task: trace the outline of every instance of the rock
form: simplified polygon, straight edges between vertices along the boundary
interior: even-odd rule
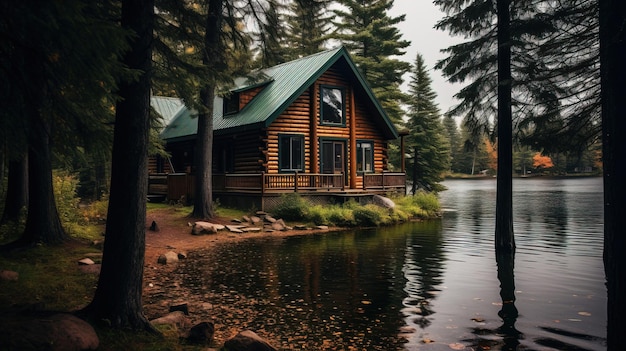
[[[240,229],[246,227],[244,226],[233,226],[227,225],[226,227],[230,232],[237,233],[242,233],[244,232]]]
[[[239,333],[235,336],[224,343],[224,348],[230,351],[276,351],[277,349],[272,346],[266,341],[252,331],[246,330]]]
[[[187,253],[183,252],[178,252],[177,257],[178,255],[179,260],[182,259],[186,259],[187,257]]]
[[[19,278],[19,273],[14,271],[6,270],[0,270],[0,280],[5,281],[17,281]]]
[[[285,230],[286,225],[282,219],[280,219],[271,224],[271,228],[274,230],[279,231]]]
[[[261,228],[255,227],[245,227],[247,228],[242,228],[241,231],[246,232],[260,232],[261,230]]]
[[[150,231],[158,232],[160,230],[156,222],[157,221],[152,221],[152,222],[149,228]]]
[[[181,311],[182,312],[186,315],[189,315],[188,304],[186,303],[181,303],[183,304],[173,305],[169,307],[169,312]]]
[[[186,341],[191,344],[203,345],[207,345],[211,343],[213,339],[214,333],[214,324],[210,322],[202,322],[195,325],[190,329],[188,334],[186,338]]]
[[[157,262],[161,264],[169,264],[176,263],[179,261],[178,256],[178,254],[172,251],[169,251],[159,256]]]
[[[241,222],[242,224],[242,220],[238,219],[231,219],[231,222],[240,224]]]
[[[268,215],[264,217],[264,220],[269,223],[272,223],[276,222],[276,219],[269,215]]]
[[[373,198],[373,204],[374,204],[381,207],[390,209],[395,207],[395,203],[390,199],[386,197],[379,195],[374,195]]]
[[[248,216],[244,215],[242,218],[242,221],[245,222],[250,222],[250,218]]]
[[[78,261],[79,266],[80,265],[92,265],[96,263],[92,260],[93,259],[88,258],[84,258]]]
[[[71,314],[65,313],[31,312],[33,314],[12,316],[9,320],[3,321],[0,333],[0,342],[2,350],[52,350],[56,351],[75,350],[96,350],[99,346],[99,339],[92,326],[81,319]]]
[[[328,230],[329,228],[328,226],[324,225],[319,225],[315,227],[315,229],[322,230]]]
[[[294,229],[299,230],[305,230],[310,229],[305,225],[296,225],[295,224]]]
[[[255,214],[260,217],[265,216],[268,214],[264,211],[256,211],[256,213]]]
[[[191,233],[194,235],[205,234],[216,234],[218,230],[218,228],[215,224],[207,222],[200,221],[194,223]]]
[[[255,225],[261,222],[261,219],[259,217],[255,216],[251,216],[250,218],[250,222]]]
[[[157,318],[150,321],[151,325],[169,325],[177,327],[179,329],[185,328],[188,324],[188,319],[182,311],[174,311],[162,317]]]

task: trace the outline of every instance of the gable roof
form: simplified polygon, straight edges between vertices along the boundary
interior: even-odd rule
[[[354,83],[355,90],[364,93],[377,113],[378,122],[384,135],[389,139],[394,139],[398,137],[398,132],[378,101],[373,94],[369,86],[344,47],[340,47],[318,53],[256,72],[258,76],[265,78],[263,82],[251,82],[246,78],[237,78],[231,92],[241,91],[254,87],[265,85],[263,89],[237,113],[224,116],[223,111],[223,101],[221,97],[215,97],[213,120],[214,124],[214,133],[219,134],[263,128],[268,126],[326,71],[335,64],[339,65],[346,74]],[[161,138],[166,140],[178,139],[195,135],[197,131],[197,120],[195,112],[185,108],[177,114],[161,133]],[[160,104],[155,101],[163,98],[153,96],[152,103],[153,107],[160,113],[159,108]]]

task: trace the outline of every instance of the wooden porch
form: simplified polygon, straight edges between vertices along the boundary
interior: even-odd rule
[[[362,178],[362,187],[351,189],[346,185],[346,174],[327,174],[299,173],[291,173],[271,174],[263,173],[241,174],[213,174],[213,193],[220,196],[229,195],[254,195],[258,197],[271,196],[294,192],[302,193],[307,196],[339,194],[371,194],[391,192],[406,193],[406,178],[405,173],[386,172],[380,173],[367,173],[358,176]],[[171,173],[169,174],[156,174],[150,175],[148,193],[166,195],[168,201],[179,201],[183,196],[187,202],[192,198],[194,191],[194,175],[185,173]]]

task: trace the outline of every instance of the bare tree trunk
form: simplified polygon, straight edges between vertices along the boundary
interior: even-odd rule
[[[510,0],[497,0],[498,73],[498,114],[497,118],[498,146],[497,152],[498,160],[496,208],[495,248],[497,252],[515,252],[515,245],[513,228],[512,195],[512,122],[511,91],[512,87],[511,68]]]
[[[2,219],[0,223],[13,222],[18,222],[22,213],[22,211],[28,204],[28,159],[26,154],[25,154],[17,160],[12,160],[8,162],[8,179],[4,210]]]
[[[113,328],[128,328],[136,330],[154,330],[143,314],[142,297],[143,272],[145,248],[148,143],[151,76],[151,64],[154,0],[123,0],[122,5],[122,26],[133,30],[137,36],[131,45],[132,49],[124,56],[123,61],[128,67],[142,72],[137,80],[122,82],[119,87],[119,94],[121,98],[116,107],[115,127],[112,158],[111,186],[104,248],[101,271],[94,299],[82,312],[96,320],[108,320]]]
[[[214,216],[212,193],[212,161],[213,139],[213,117],[215,90],[215,77],[207,77],[200,91],[201,110],[198,116],[198,123],[195,153],[195,183],[194,206],[191,216],[198,218],[210,218]],[[206,67],[211,67],[218,70],[224,66],[221,50],[220,38],[223,6],[223,0],[208,0],[208,11],[205,31],[203,63]]]
[[[624,182],[626,178],[626,118],[626,107],[624,103],[626,99],[626,65],[626,3],[622,0],[599,0],[601,80],[602,118],[604,174],[604,262],[608,293],[607,314],[608,318],[607,335],[607,351],[626,350],[626,339],[623,335],[623,327],[626,323],[626,232],[626,186]]]

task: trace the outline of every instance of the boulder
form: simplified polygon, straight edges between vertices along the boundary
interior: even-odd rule
[[[8,270],[0,270],[0,280],[5,281],[17,281],[19,278],[19,273],[14,271]]]
[[[283,220],[281,219],[279,219],[272,223],[271,226],[272,229],[277,231],[281,231],[285,230],[286,226]]]
[[[96,350],[99,346],[99,339],[92,326],[81,319],[71,314],[63,313],[36,312],[32,315],[16,315],[7,320],[2,322],[3,327],[0,331],[0,345],[3,350],[52,350],[56,351],[89,350]]]
[[[235,336],[224,343],[224,348],[230,351],[276,351],[277,349],[272,346],[265,340],[252,331],[246,330],[239,333]]]
[[[179,261],[178,254],[172,251],[169,251],[164,254],[161,254],[158,258],[157,262],[161,264],[169,264],[176,263]]]
[[[250,222],[254,225],[255,225],[261,222],[261,218],[260,218],[256,216],[251,216],[250,218]]]
[[[184,329],[188,324],[188,319],[182,311],[173,311],[166,315],[152,320],[149,322],[153,325],[168,325],[177,327],[179,329]]]
[[[216,225],[212,223],[200,221],[194,223],[191,233],[194,235],[207,234],[216,234],[218,230]]]
[[[204,345],[208,345],[212,342],[214,335],[214,324],[210,322],[201,322],[201,323],[194,325],[189,331],[185,340],[190,344]]]
[[[152,222],[149,228],[150,231],[158,232],[160,230],[158,224],[157,225],[156,221],[152,221]]]
[[[379,195],[374,195],[373,198],[373,204],[384,208],[391,209],[395,207],[395,203],[390,199],[386,197]]]

